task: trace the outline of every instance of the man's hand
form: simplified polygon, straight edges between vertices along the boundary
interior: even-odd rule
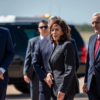
[[[25,82],[30,83],[30,80],[26,74],[25,73],[24,78]]]
[[[58,91],[57,100],[63,100],[65,96],[65,93]]]
[[[4,72],[0,71],[0,79],[4,80],[3,73]]]
[[[87,83],[84,83],[83,88],[83,93],[86,94],[87,94]]]
[[[46,78],[44,80],[48,85],[51,89],[51,85],[53,84],[52,80],[54,80],[52,74],[50,73],[48,73]]]

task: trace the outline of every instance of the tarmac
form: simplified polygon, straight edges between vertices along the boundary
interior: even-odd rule
[[[30,95],[28,94],[24,94],[21,92],[17,90],[16,89],[14,86],[15,85],[8,85],[7,89],[7,93],[6,100],[31,100],[30,97]],[[84,77],[80,77],[82,78],[79,78],[79,81],[80,93],[75,96],[74,100],[88,100],[88,99],[87,95],[83,94],[82,89],[83,83],[84,85]]]

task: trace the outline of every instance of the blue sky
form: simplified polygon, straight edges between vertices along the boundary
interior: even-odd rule
[[[92,14],[96,12],[100,12],[100,0],[0,0],[0,16],[3,15],[8,15],[25,16],[37,16],[35,15],[45,14],[49,13],[51,15],[55,15],[59,16],[63,19],[69,23],[80,24],[85,24],[83,23],[91,24],[91,20]]]

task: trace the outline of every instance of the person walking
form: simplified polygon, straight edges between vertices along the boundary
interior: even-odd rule
[[[93,14],[92,19],[92,26],[94,30],[95,34],[90,37],[89,42],[88,48],[87,59],[86,65],[85,78],[83,88],[83,93],[88,94],[89,100],[100,100],[100,12],[98,13]]]
[[[44,20],[40,21],[38,26],[38,30],[40,34],[41,35],[30,39],[29,38],[27,49],[26,55],[25,59],[23,72],[24,76],[24,80],[28,83],[30,83],[30,88],[31,100],[38,100],[39,96],[39,81],[37,76],[33,68],[32,64],[32,60],[34,57],[34,52],[38,42],[44,38],[46,37],[46,33],[48,36],[48,22]]]
[[[79,93],[79,88],[78,79],[76,73],[76,66],[75,53],[73,45],[70,41],[71,39],[70,33],[70,29],[68,25],[62,20],[56,20],[51,24],[50,29],[50,39],[52,44],[54,44],[54,49],[49,59],[50,72],[48,72],[48,74],[52,74],[52,75],[54,79],[52,82],[50,81],[47,83],[51,84],[51,88],[52,92],[51,96],[51,100],[73,100],[76,94]]]
[[[9,30],[9,29],[2,27],[0,27],[0,100],[5,100],[6,94],[7,85],[9,80],[8,72],[8,68],[12,61],[14,56],[14,50],[12,41],[11,36]]]

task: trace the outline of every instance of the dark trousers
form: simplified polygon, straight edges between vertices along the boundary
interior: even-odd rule
[[[74,100],[75,95],[67,95],[69,96],[64,96],[66,97],[62,100]],[[50,100],[57,100],[57,97],[53,96],[52,96]]]
[[[34,74],[34,75],[31,81],[30,82],[30,88],[31,100],[39,100],[39,80],[35,73]]]
[[[51,96],[51,93],[48,91],[42,91],[44,92],[40,91],[39,94],[39,100],[50,100]]]
[[[0,83],[0,100],[5,100],[6,95],[7,83]]]
[[[88,94],[89,100],[100,100],[100,91],[98,89],[96,82],[95,75],[93,75],[91,83],[90,90],[89,89]]]
[[[65,95],[65,98],[62,100],[74,100],[75,95]],[[51,99],[49,100],[57,100],[57,99],[56,95],[55,97],[52,91],[51,95]]]

